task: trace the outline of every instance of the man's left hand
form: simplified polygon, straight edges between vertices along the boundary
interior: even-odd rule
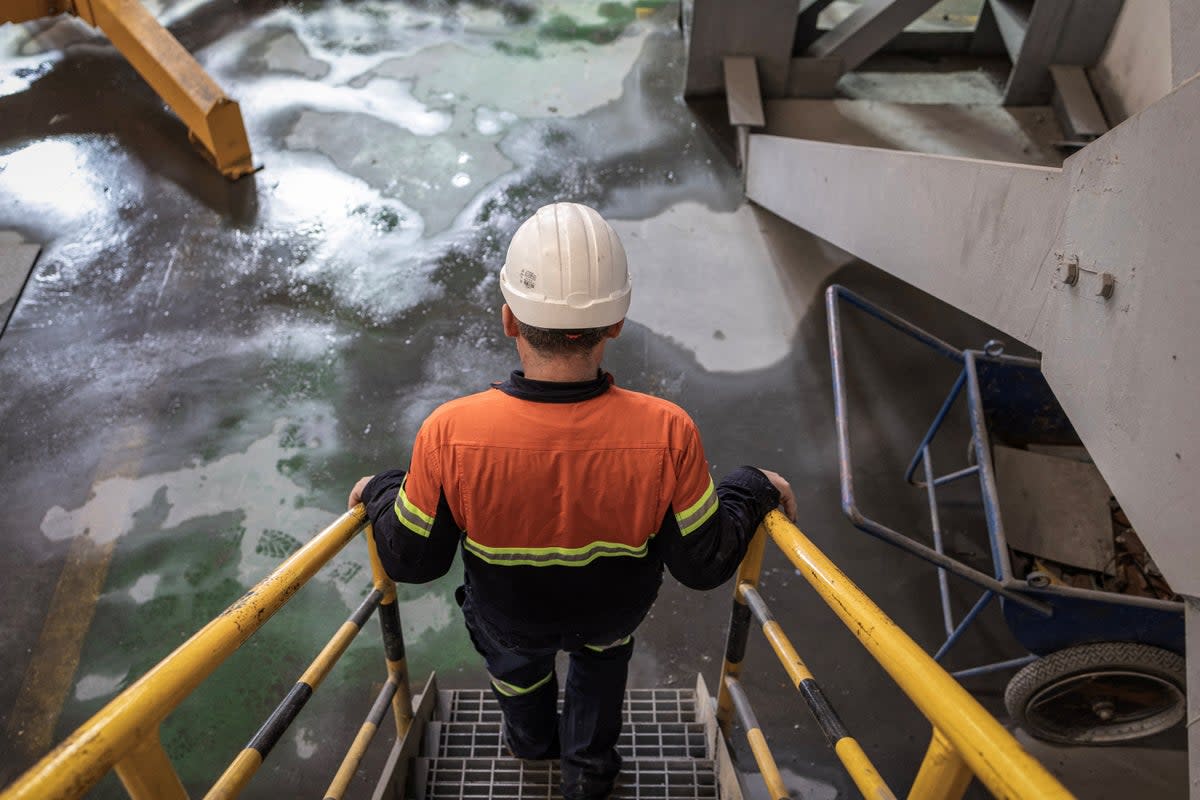
[[[348,500],[348,509],[352,509],[362,501],[362,493],[368,483],[374,476],[363,476],[356,484],[355,484],[350,493]]]

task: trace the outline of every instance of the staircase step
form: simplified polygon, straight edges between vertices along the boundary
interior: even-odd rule
[[[636,689],[626,692],[624,711],[625,724],[652,723],[693,723],[698,721],[694,689]],[[439,718],[445,722],[484,723],[500,723],[501,716],[498,704],[490,690],[461,689],[457,690],[444,690],[440,693]]]
[[[415,794],[419,800],[557,800],[562,797],[559,788],[559,768],[557,762],[525,762],[510,758],[438,758],[417,758],[415,774]],[[611,800],[718,800],[719,791],[714,762],[710,760],[690,759],[631,759],[624,763]]]
[[[624,758],[684,759],[691,758],[704,759],[707,755],[704,723],[694,722],[637,722],[625,725],[617,749]],[[473,759],[506,757],[508,753],[504,745],[500,723],[431,722],[425,737],[425,755],[432,757]]]

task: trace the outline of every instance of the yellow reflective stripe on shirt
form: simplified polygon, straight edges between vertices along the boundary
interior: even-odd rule
[[[402,484],[399,491],[394,506],[394,510],[400,522],[407,528],[418,535],[425,537],[429,537],[433,524],[433,517],[424,512],[411,502],[406,493],[404,484]]]
[[[675,515],[678,524],[682,535],[685,536],[699,528],[715,513],[719,505],[714,484],[710,475],[707,491],[692,506]]]
[[[647,553],[647,544],[636,546],[623,543],[599,541],[577,548],[488,547],[479,543],[468,536],[463,541],[464,550],[490,564],[517,566],[583,566],[601,557],[615,556],[644,557]]]
[[[511,697],[520,696],[531,693],[545,685],[554,677],[554,670],[532,685],[528,687],[520,687],[493,677],[489,676],[493,685],[499,693],[507,697]]]

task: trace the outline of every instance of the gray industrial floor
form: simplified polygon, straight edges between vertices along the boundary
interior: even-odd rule
[[[674,399],[698,420],[716,475],[745,462],[777,469],[791,479],[800,502],[800,526],[922,645],[936,646],[941,626],[934,573],[853,530],[840,514],[822,288],[835,279],[962,344],[982,344],[991,330],[742,201],[721,118],[678,97],[684,55],[673,7],[639,18],[632,6],[564,0],[536,8],[515,3],[161,2],[149,4],[242,107],[260,173],[229,185],[188,146],[184,128],[100,35],[69,18],[0,29],[0,226],[44,247],[0,342],[1,561],[0,782],[2,786],[334,518],[355,477],[406,462],[414,430],[436,404],[503,377],[516,361],[498,326],[496,271],[514,227],[537,206],[562,198],[588,202],[613,219],[628,248],[637,286],[629,323],[606,363],[622,385]],[[366,590],[365,547],[353,544],[165,724],[162,736],[192,794],[203,793]],[[954,378],[951,368],[869,324],[852,321],[848,333],[861,490],[870,510],[902,529],[925,534],[924,497],[900,480],[911,449]],[[896,791],[906,790],[927,743],[928,725],[782,557],[769,555],[763,592],[847,722]],[[363,634],[252,783],[247,797],[293,796],[325,786],[384,671],[375,628]],[[937,127],[955,112],[912,106],[884,77],[842,88],[875,108],[826,101],[805,120],[840,137],[848,124],[873,143],[967,153],[981,139],[1013,158],[1048,159],[1042,126],[991,108],[970,114],[947,143]],[[669,580],[638,640],[632,685],[690,686],[698,670],[715,685],[730,600],[728,588],[691,594]],[[851,798],[855,792],[761,639],[752,639],[745,681],[767,734],[798,795]],[[1083,797],[1185,797],[1183,737],[1169,733],[1144,748],[1033,749]],[[403,587],[401,609],[415,677],[436,669],[444,686],[481,687],[486,679],[453,607],[454,574],[431,585]],[[950,658],[954,668],[1020,654],[998,619],[987,620]],[[952,548],[968,558],[985,558],[980,516],[967,504],[948,520]],[[1003,677],[968,683],[1000,715]],[[988,88],[967,70],[947,84],[971,96]],[[111,777],[95,796],[121,796]],[[974,598],[956,586],[960,614]]]

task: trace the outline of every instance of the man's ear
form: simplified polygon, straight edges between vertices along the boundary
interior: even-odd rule
[[[507,304],[503,304],[501,311],[503,329],[506,336],[510,338],[518,338],[519,332],[516,318]]]
[[[606,338],[617,338],[622,331],[625,320],[623,318],[621,321],[610,326],[605,333]]]

